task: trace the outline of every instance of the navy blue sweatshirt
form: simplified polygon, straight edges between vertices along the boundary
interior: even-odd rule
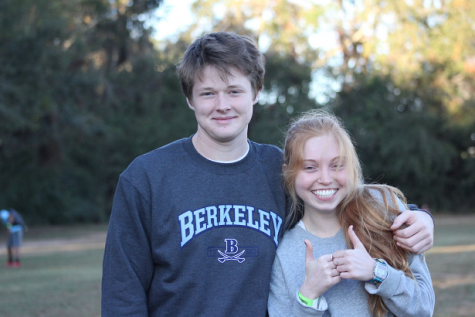
[[[107,237],[103,266],[102,297],[102,316],[265,316],[268,296],[271,270],[285,214],[285,195],[281,180],[282,152],[277,147],[249,142],[250,149],[246,157],[236,163],[216,163],[203,158],[194,148],[190,137],[169,144],[139,157],[121,174],[115,196]]]

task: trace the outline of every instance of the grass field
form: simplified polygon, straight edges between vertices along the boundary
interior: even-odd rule
[[[0,267],[0,316],[18,316],[53,317],[66,316],[79,317],[86,316],[91,317],[100,316],[100,301],[101,291],[102,261],[105,237],[107,226],[103,225],[97,226],[87,225],[89,226],[32,228],[25,234],[21,268],[17,269]],[[0,249],[0,262],[2,266],[6,260],[5,250]],[[1,245],[5,245],[2,240]]]
[[[436,297],[436,307],[434,316],[445,316],[449,317],[462,316],[475,316],[475,216],[466,217],[436,217],[435,247],[430,250],[426,255],[426,260],[430,270]],[[460,246],[458,248],[450,246]]]
[[[30,317],[83,316],[91,317],[100,316],[101,268],[106,225],[89,226],[33,228],[25,235],[21,268],[15,269],[0,267],[0,316]],[[436,308],[434,316],[475,316],[475,216],[454,217],[440,216],[436,218],[435,247],[425,255],[431,273],[436,295]],[[0,248],[0,265],[6,261],[5,250]],[[5,236],[4,231],[0,238],[0,246],[5,244]]]

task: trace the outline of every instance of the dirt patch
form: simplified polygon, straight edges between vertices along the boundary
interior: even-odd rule
[[[462,224],[467,225],[474,224],[475,226],[475,215],[435,215],[434,217],[434,221],[437,228],[437,225],[460,225]]]
[[[456,286],[468,285],[475,284],[475,275],[468,275],[464,276],[451,274],[447,274],[447,275],[436,277],[438,278],[433,278],[432,281],[434,288],[446,289],[449,288]]]
[[[471,245],[466,245],[452,246],[448,246],[434,247],[427,251],[426,254],[441,253],[453,253],[470,252],[474,252],[475,250],[475,244]]]
[[[31,254],[57,252],[72,251],[83,250],[104,249],[106,237],[106,232],[94,232],[85,234],[80,237],[72,238],[59,238],[51,239],[29,240],[24,240],[21,249],[21,253],[25,255]],[[0,255],[5,255],[7,252],[6,248],[0,248]]]

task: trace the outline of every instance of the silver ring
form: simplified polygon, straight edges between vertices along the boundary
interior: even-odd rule
[[[336,260],[337,266],[339,266],[340,265],[337,259]]]
[[[332,254],[331,256],[331,260],[332,262],[334,258]]]

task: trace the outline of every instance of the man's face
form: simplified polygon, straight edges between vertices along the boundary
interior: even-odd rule
[[[196,76],[192,94],[192,100],[187,100],[190,108],[194,111],[198,124],[197,136],[212,142],[223,143],[227,143],[239,140],[247,140],[247,129],[253,113],[253,105],[257,102],[258,94],[253,99],[253,93],[249,79],[241,72],[235,68],[230,69],[231,74],[227,78],[227,82],[223,81],[216,70],[213,66],[206,66],[201,73],[201,80]]]

